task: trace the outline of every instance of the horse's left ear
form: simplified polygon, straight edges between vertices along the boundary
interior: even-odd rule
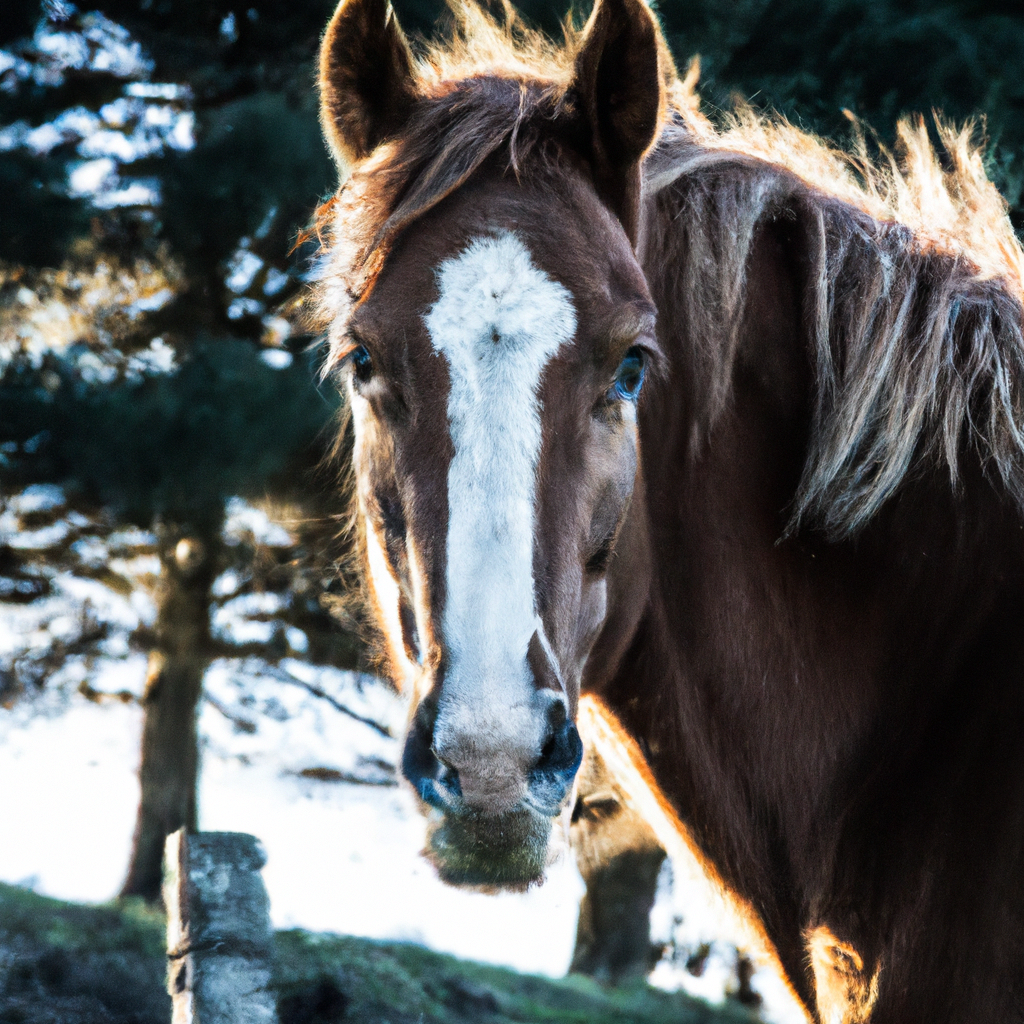
[[[343,166],[366,157],[383,141],[400,130],[416,98],[412,55],[389,0],[341,0],[325,32],[320,49],[319,76],[322,128],[336,160]]]
[[[578,99],[598,191],[619,218],[634,245],[638,227],[642,158],[658,134],[665,102],[660,66],[662,45],[660,31],[651,11],[642,0],[596,0],[576,58],[572,88]]]

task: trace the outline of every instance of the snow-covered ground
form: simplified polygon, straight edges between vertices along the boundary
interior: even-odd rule
[[[287,641],[297,656],[273,665],[259,659],[216,661],[207,673],[199,723],[202,746],[200,828],[249,832],[260,837],[269,855],[265,873],[275,925],[410,940],[460,956],[553,976],[564,975],[571,957],[582,881],[568,852],[550,869],[545,884],[525,894],[484,895],[455,890],[440,883],[421,853],[425,829],[410,793],[395,781],[405,710],[399,697],[374,678],[313,665],[300,659],[305,634]],[[142,713],[138,700],[145,675],[145,657],[131,652],[127,635],[156,614],[147,590],[159,569],[154,555],[142,553],[152,538],[137,532],[78,539],[72,547],[84,564],[98,559],[135,584],[127,595],[65,571],[46,569],[50,596],[24,604],[0,604],[0,660],[40,652],[76,634],[85,615],[108,628],[91,653],[67,657],[41,690],[0,712],[0,879],[61,898],[100,903],[116,895],[126,871],[138,798],[137,766]],[[651,935],[668,950],[651,981],[720,1002],[735,979],[735,942],[742,941],[691,863],[679,862],[662,870]],[[230,569],[213,588],[224,601],[214,612],[214,629],[223,640],[252,640],[278,610],[274,594],[233,595],[240,582]],[[0,541],[27,551],[53,542],[17,528],[19,515],[63,507],[60,489],[36,486],[8,499],[0,514]],[[246,535],[267,546],[292,542],[261,511],[237,501],[230,505],[226,541]],[[764,998],[763,1017],[778,1024],[804,1021],[779,977],[761,968],[752,983]],[[686,960],[705,943],[709,948],[699,977],[685,969]],[[35,533],[74,529],[73,512]]]
[[[396,743],[334,710],[328,703],[242,663],[221,662],[211,669],[208,688],[215,702],[244,725],[242,730],[207,700],[199,718],[204,743],[200,806],[202,829],[243,831],[258,835],[269,853],[265,874],[276,925],[414,940],[461,956],[513,964],[523,970],[556,975],[566,972],[582,883],[568,859],[556,866],[548,883],[527,895],[489,897],[451,890],[438,881],[419,854],[424,830],[410,794],[400,787],[328,782],[300,776],[302,769],[327,768],[383,780],[387,777],[368,758],[394,763]],[[73,693],[30,716],[0,711],[0,822],[4,823],[0,855],[0,880],[28,884],[40,892],[68,899],[103,902],[116,894],[126,869],[138,796],[136,774],[142,709],[119,701],[99,705]],[[350,705],[400,729],[403,715],[397,701],[375,682],[360,694],[351,674],[328,672],[327,684]],[[129,665],[138,681],[145,673],[142,659],[131,659],[120,671],[94,681],[97,690],[125,689]],[[236,684],[249,669],[245,695]]]
[[[461,956],[554,976],[566,972],[574,940],[577,904],[584,886],[569,855],[550,870],[546,883],[526,894],[490,896],[458,891],[442,885],[420,855],[424,828],[410,794],[400,786],[321,781],[332,772],[386,783],[398,744],[339,711],[305,687],[309,682],[352,710],[400,732],[404,716],[400,701],[380,684],[352,673],[312,669],[306,664],[221,661],[210,669],[200,723],[203,745],[200,815],[202,829],[245,831],[260,837],[269,854],[265,875],[276,925],[412,940]],[[126,868],[138,795],[136,775],[141,714],[138,704],[114,699],[97,704],[66,688],[33,705],[0,714],[0,823],[0,878],[62,898],[100,902],[115,895]],[[655,972],[654,982],[719,1001],[731,978],[732,952],[721,924],[692,903],[692,893],[677,891],[667,870],[652,918],[656,935],[686,950],[710,940],[713,952],[700,978],[665,960]],[[142,657],[105,661],[91,681],[96,691],[137,691],[145,672]],[[766,1000],[765,1019],[778,1022],[799,1021],[778,980],[762,971],[754,979]]]

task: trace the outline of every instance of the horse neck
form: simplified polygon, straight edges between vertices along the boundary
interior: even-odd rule
[[[600,685],[606,700],[646,749],[653,771],[675,804],[695,823],[723,875],[782,923],[799,912],[797,893],[808,890],[807,874],[830,862],[830,808],[901,730],[917,728],[912,709],[964,685],[964,665],[985,634],[998,635],[1008,607],[1022,615],[1020,558],[1014,557],[1013,584],[998,584],[1017,521],[977,470],[957,498],[941,473],[917,482],[888,504],[855,542],[831,543],[810,531],[784,540],[787,516],[808,449],[812,382],[802,310],[801,264],[790,225],[769,223],[759,230],[750,250],[745,295],[728,362],[728,392],[719,409],[708,407],[715,361],[702,351],[701,320],[689,314],[682,210],[652,201],[642,258],[659,314],[659,339],[668,356],[668,378],[654,383],[641,404],[642,480],[626,523],[609,608],[630,607],[627,641],[618,635],[600,651],[620,653]]]

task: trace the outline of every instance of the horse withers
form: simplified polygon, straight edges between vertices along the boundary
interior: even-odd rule
[[[1024,1020],[1024,523],[1022,253],[967,134],[938,125],[946,152],[937,158],[922,123],[901,124],[902,165],[847,158],[789,126],[742,111],[721,131],[701,116],[691,80],[679,81],[654,18],[640,0],[598,0],[586,26],[556,47],[513,22],[501,27],[467,1],[452,39],[413,54],[385,0],[344,0],[328,27],[321,53],[322,121],[345,181],[321,212],[320,306],[353,421],[356,516],[368,592],[389,673],[411,696],[402,770],[428,810],[430,854],[444,879],[469,885],[523,887],[542,877],[554,823],[569,807],[581,754],[580,705],[617,730],[637,777],[649,778],[656,812],[674,824],[763,928],[800,1000],[819,1020],[892,1022]]]

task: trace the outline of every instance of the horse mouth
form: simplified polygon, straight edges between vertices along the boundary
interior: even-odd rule
[[[429,811],[426,856],[434,865],[442,881],[452,885],[489,890],[524,890],[541,882],[550,859],[549,849],[553,820],[524,801],[512,808],[496,813],[484,813],[464,808],[443,813],[436,810]]]

